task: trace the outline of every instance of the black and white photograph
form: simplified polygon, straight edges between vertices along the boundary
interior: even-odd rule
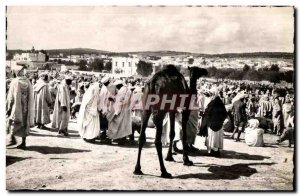
[[[167,191],[173,192],[192,191],[248,191],[275,191],[294,192],[296,188],[295,118],[296,106],[296,54],[295,50],[297,9],[294,5],[278,6],[270,5],[256,6],[154,5],[82,5],[5,5],[6,30],[5,41],[5,81],[5,117],[2,126],[5,131],[5,152],[6,157],[5,176],[6,190],[10,192],[23,191]]]

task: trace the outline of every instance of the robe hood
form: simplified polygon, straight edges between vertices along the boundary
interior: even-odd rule
[[[42,80],[40,80],[34,85],[33,90],[34,92],[38,92],[47,84]]]

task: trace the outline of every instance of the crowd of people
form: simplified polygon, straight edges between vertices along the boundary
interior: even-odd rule
[[[109,78],[108,76],[98,77],[94,76],[47,71],[28,75],[25,66],[18,65],[13,68],[13,79],[7,79],[7,94],[6,107],[7,123],[6,127],[9,138],[8,146],[17,144],[16,136],[22,137],[22,142],[16,148],[26,149],[26,138],[30,133],[30,128],[36,126],[40,129],[49,129],[48,124],[60,135],[67,137],[69,136],[68,126],[71,118],[77,120],[77,130],[83,141],[93,143],[97,140],[106,144],[116,143],[120,145],[135,145],[134,132],[140,130],[142,111],[139,107],[143,93],[143,89],[147,81],[143,79],[126,78],[120,79]],[[294,98],[292,89],[279,89],[273,84],[266,85],[241,81],[222,80],[221,82],[204,80],[200,79],[197,83],[197,103],[200,108],[196,111],[191,111],[187,125],[187,135],[188,151],[193,152],[198,150],[194,145],[197,135],[204,136],[208,152],[213,156],[220,156],[223,146],[224,132],[231,132],[230,138],[237,142],[241,141],[241,135],[244,131],[245,143],[250,146],[264,146],[263,137],[265,133],[276,134],[278,139],[273,143],[279,143],[289,139],[289,147],[292,143],[294,132]],[[181,138],[181,112],[176,113],[174,150],[178,151],[177,143]],[[162,143],[167,144],[170,126],[168,114],[164,118]],[[147,127],[154,127],[151,117]]]

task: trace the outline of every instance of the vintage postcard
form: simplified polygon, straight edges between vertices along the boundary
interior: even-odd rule
[[[295,191],[295,92],[295,7],[290,6],[108,6],[16,6],[6,6],[6,120],[4,125],[6,132],[6,189],[10,191],[31,190],[72,191],[77,190],[92,191]]]

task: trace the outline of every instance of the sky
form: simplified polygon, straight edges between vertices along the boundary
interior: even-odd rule
[[[180,6],[174,7],[169,6],[161,7],[152,6],[142,7],[83,6],[79,7],[71,6],[45,7],[31,6],[7,6],[7,49],[29,49],[33,46],[38,49],[89,48],[117,52],[152,51],[179,51],[211,54],[222,53],[263,52],[294,52],[293,40],[294,34],[294,11],[292,7],[193,7]]]

